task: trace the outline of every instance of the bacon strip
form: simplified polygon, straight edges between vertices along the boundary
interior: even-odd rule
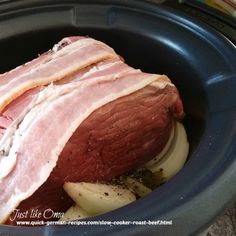
[[[21,95],[28,90],[35,87],[48,84],[54,81],[59,80],[79,70],[99,61],[111,58],[116,58],[118,57],[112,49],[103,43],[90,38],[80,38],[76,41],[72,41],[72,43],[62,48],[58,51],[52,51],[46,55],[27,65],[25,69],[20,67],[14,71],[7,73],[1,76],[0,91],[0,112],[12,101],[16,98]],[[58,50],[58,47],[55,49]]]

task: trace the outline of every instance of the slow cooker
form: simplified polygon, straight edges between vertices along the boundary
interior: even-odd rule
[[[168,1],[158,5],[159,1],[115,0],[4,0],[0,2],[0,71],[4,72],[34,58],[39,54],[47,50],[56,42],[67,35],[88,35],[105,42],[115,49],[131,66],[150,72],[168,75],[179,89],[184,105],[186,116],[184,123],[187,131],[190,145],[190,152],[188,160],[183,169],[167,183],[161,186],[147,196],[131,204],[109,213],[88,219],[88,221],[132,221],[170,221],[170,225],[135,224],[121,225],[65,225],[33,227],[0,226],[0,235],[121,235],[197,235],[206,229],[225,208],[236,200],[236,75],[235,20],[210,10],[206,9],[190,0],[188,4],[180,5],[175,1]]]

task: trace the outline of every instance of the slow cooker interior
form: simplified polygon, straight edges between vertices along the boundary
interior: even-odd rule
[[[148,231],[149,235],[156,235],[157,230],[161,235],[172,235],[174,231],[179,235],[191,234],[208,222],[222,209],[224,204],[232,198],[232,194],[224,194],[225,198],[217,197],[214,191],[210,191],[208,187],[222,174],[220,170],[229,166],[233,149],[231,143],[235,134],[229,121],[236,117],[231,108],[236,106],[232,102],[235,98],[235,93],[229,89],[235,85],[232,75],[235,71],[234,63],[230,58],[235,55],[230,44],[218,34],[212,32],[210,28],[169,9],[147,4],[142,1],[106,1],[100,5],[100,1],[92,0],[88,6],[87,1],[72,0],[68,1],[41,0],[39,1],[22,1],[27,7],[21,10],[17,9],[4,13],[4,17],[0,18],[1,25],[0,38],[0,52],[1,72],[7,71],[32,59],[51,48],[54,44],[64,37],[70,35],[87,35],[103,41],[115,49],[125,60],[129,64],[144,71],[168,75],[179,90],[183,101],[186,114],[184,123],[186,128],[190,145],[189,162],[177,176],[145,198],[109,214],[104,216],[107,220],[118,219],[159,219],[164,217],[173,219],[174,225],[169,228],[158,228],[150,226]],[[100,227],[98,232],[91,228],[70,228],[47,227],[46,230],[67,235],[69,231],[77,236],[78,230],[87,234],[108,235],[113,228]],[[224,94],[221,89],[232,92],[224,99],[220,99],[220,95]],[[130,228],[129,233],[133,235],[135,229],[139,234],[144,228]],[[218,188],[214,187],[215,191],[229,185],[220,182]],[[205,200],[209,206],[209,212],[202,215],[202,210],[206,210]],[[28,6],[26,2],[34,2],[35,6]],[[14,229],[13,234],[20,235],[18,229]],[[24,229],[31,234],[32,229]],[[5,226],[0,230],[9,230]],[[26,235],[26,231],[22,231],[22,235]],[[42,233],[40,228],[37,232]],[[203,195],[204,191],[209,191]]]

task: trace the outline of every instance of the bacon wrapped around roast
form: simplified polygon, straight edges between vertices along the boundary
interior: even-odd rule
[[[144,73],[125,64],[112,48],[101,42],[88,37],[68,37],[56,44],[53,49],[33,60],[13,70],[0,75],[0,197],[0,222],[12,223],[8,218],[16,208],[22,211],[36,209],[43,211],[49,208],[55,211],[65,211],[73,202],[64,191],[62,187],[65,182],[76,182],[85,181],[89,182],[106,181],[142,166],[160,153],[165,146],[170,136],[175,121],[182,119],[184,114],[181,100],[177,89],[165,75]]]

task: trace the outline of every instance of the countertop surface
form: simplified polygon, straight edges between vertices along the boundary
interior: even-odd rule
[[[206,236],[236,236],[236,203],[234,203],[234,204],[231,208],[227,209],[225,213],[218,217],[217,221],[207,230]]]

